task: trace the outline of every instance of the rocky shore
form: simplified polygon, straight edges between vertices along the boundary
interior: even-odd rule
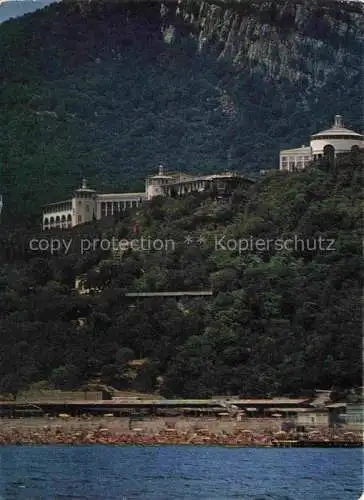
[[[331,430],[312,431],[304,434],[288,433],[282,431],[276,432],[266,430],[262,432],[254,432],[248,429],[234,428],[227,430],[212,431],[207,428],[192,428],[184,430],[168,427],[153,429],[133,427],[126,429],[122,427],[118,429],[113,425],[106,427],[104,422],[89,426],[85,425],[80,426],[70,425],[70,421],[61,424],[54,422],[43,425],[38,424],[32,425],[13,420],[7,422],[5,426],[0,424],[0,445],[59,444],[77,445],[82,444],[100,444],[123,445],[129,444],[146,445],[179,444],[193,444],[200,445],[204,444],[238,446],[260,446],[265,447],[274,446],[278,443],[294,443],[299,441],[316,443],[330,443],[334,446],[343,443],[362,443],[362,435],[357,432],[348,432],[338,431],[334,434]]]

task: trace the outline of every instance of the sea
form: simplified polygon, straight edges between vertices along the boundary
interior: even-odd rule
[[[329,449],[309,448],[276,449],[272,448],[246,448],[215,446],[169,445],[162,446],[58,445],[36,445],[22,446],[11,445],[0,447],[0,500],[58,500],[62,499],[95,500],[215,500],[235,499],[264,500],[358,500],[362,493],[362,449],[333,448]]]

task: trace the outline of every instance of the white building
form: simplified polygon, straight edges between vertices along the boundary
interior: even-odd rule
[[[145,182],[145,188],[147,200],[149,200],[156,196],[164,196],[164,186],[165,186],[171,183],[175,180],[175,176],[165,173],[164,168],[161,164],[158,170],[158,175],[148,176]]]
[[[303,170],[312,160],[312,154],[311,147],[303,145],[299,148],[284,150],[280,151],[280,170],[292,171],[299,170]]]
[[[83,179],[82,186],[75,190],[73,197],[71,199],[46,205],[43,210],[43,223],[42,225],[44,230],[55,228],[66,229],[87,222],[94,220],[98,220],[106,216],[112,216],[128,209],[137,207],[146,197],[145,193],[120,193],[98,194],[95,190],[88,187],[85,179]]]
[[[46,205],[43,210],[43,229],[58,228],[69,228],[73,226],[73,222],[72,211],[73,199],[63,201],[54,203]]]
[[[253,181],[239,174],[230,172],[204,176],[197,176],[180,173],[166,173],[163,166],[159,166],[158,174],[145,178],[145,191],[136,193],[116,193],[98,194],[95,189],[90,189],[84,179],[81,187],[75,190],[72,199],[46,205],[43,211],[43,222],[42,226],[44,230],[55,228],[66,229],[87,222],[109,216],[113,216],[121,212],[135,208],[145,201],[150,200],[157,196],[164,196],[183,195],[193,192],[199,192],[209,189],[213,186],[226,188],[228,185],[233,186],[235,182],[245,182],[251,184]]]
[[[329,129],[313,134],[310,139],[310,145],[297,148],[280,151],[280,170],[289,171],[302,170],[312,161],[325,156],[334,157],[338,154],[349,152],[356,148],[360,149],[364,147],[364,136],[358,133],[344,127],[343,120],[341,115],[336,115],[333,126]]]
[[[145,193],[142,192],[138,193],[118,193],[98,194],[96,197],[96,219],[98,220],[106,216],[112,216],[130,209],[138,207],[146,198]]]

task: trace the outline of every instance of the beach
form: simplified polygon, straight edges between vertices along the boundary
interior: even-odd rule
[[[32,417],[12,419],[4,418],[0,420],[0,445],[15,444],[137,444],[145,445],[150,444],[204,444],[254,446],[272,446],[278,442],[291,443],[300,440],[319,442],[343,443],[362,442],[362,435],[359,431],[351,432],[346,429],[337,429],[321,428],[304,433],[284,432],[280,430],[280,423],[272,419],[247,419],[238,423],[233,419],[205,418],[192,417],[148,418],[134,421],[127,418],[104,417],[74,418],[65,416],[52,418],[38,417]]]

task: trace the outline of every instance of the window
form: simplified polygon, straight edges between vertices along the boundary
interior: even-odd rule
[[[359,136],[351,135],[347,134],[349,135],[320,135],[311,139],[316,140],[334,140],[338,139],[343,140],[341,139],[350,140],[360,140],[358,141],[364,140]]]
[[[80,215],[79,214],[77,219],[78,223],[81,223],[82,221],[82,216]]]
[[[86,208],[86,212],[89,213],[90,211],[90,207],[87,203]]]
[[[328,144],[329,145],[325,145],[323,149],[323,153],[324,157],[325,157],[331,161],[335,158],[335,149],[332,145]]]
[[[303,161],[302,157],[298,157],[300,158],[297,158],[297,162],[296,165],[297,169],[302,169],[303,167]]]

